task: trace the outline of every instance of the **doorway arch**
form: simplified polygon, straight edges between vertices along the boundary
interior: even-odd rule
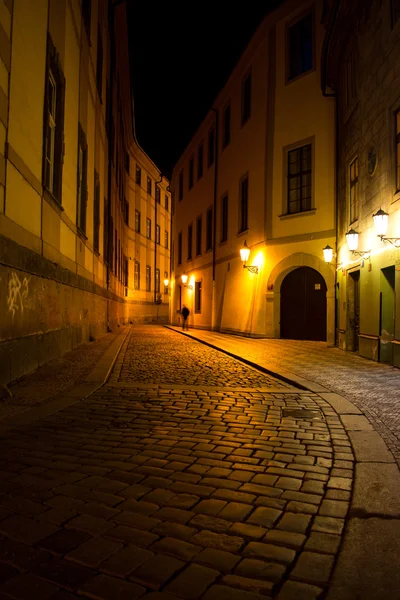
[[[324,279],[318,271],[308,266],[301,266],[287,273],[281,284],[280,307],[280,337],[284,339],[312,340],[317,341],[326,341],[327,321],[327,287]]]

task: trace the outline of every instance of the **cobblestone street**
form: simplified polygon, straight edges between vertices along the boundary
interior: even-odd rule
[[[105,600],[178,600],[263,600],[267,598],[316,600],[327,596],[330,579],[342,542],[354,484],[354,456],[349,437],[337,412],[318,394],[296,388],[177,333],[161,327],[132,327],[107,383],[86,398],[41,419],[6,431],[0,440],[2,462],[0,466],[0,598],[68,600],[83,597]],[[389,524],[395,530],[397,520]]]

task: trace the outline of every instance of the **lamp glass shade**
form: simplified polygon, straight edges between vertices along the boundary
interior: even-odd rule
[[[169,285],[169,280],[170,279],[166,278],[164,280],[164,286],[168,287],[167,286]]]
[[[240,250],[240,257],[244,264],[246,264],[249,258],[250,252],[250,250],[248,246],[247,247],[247,242],[245,241],[243,246]]]
[[[356,251],[358,247],[358,242],[359,234],[354,229],[350,229],[346,236],[348,247],[350,251]]]
[[[328,244],[327,246],[323,248],[324,259],[326,263],[331,263],[333,258],[333,250]]]
[[[184,274],[181,276],[181,280],[183,284],[186,284],[188,277],[186,274]]]
[[[376,234],[379,236],[385,236],[387,232],[388,226],[388,213],[387,213],[381,209],[379,209],[373,216],[374,223]]]

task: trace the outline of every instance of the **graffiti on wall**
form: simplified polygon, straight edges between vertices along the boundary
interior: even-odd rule
[[[22,316],[27,305],[29,290],[29,282],[30,278],[25,277],[21,280],[16,272],[12,271],[9,281],[8,288],[7,304],[9,312],[12,314],[12,320],[14,321],[15,315],[18,311]]]

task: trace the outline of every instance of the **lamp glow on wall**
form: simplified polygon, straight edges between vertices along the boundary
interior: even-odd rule
[[[258,266],[252,265],[247,265],[247,262],[249,258],[250,254],[250,249],[248,246],[246,241],[245,241],[243,246],[240,250],[240,256],[243,263],[243,267],[247,269],[251,272],[257,274],[259,270]]]
[[[181,277],[181,280],[185,288],[187,288],[191,290],[193,289],[193,287],[192,285],[187,283],[188,277],[185,272]]]
[[[164,280],[164,292],[165,294],[169,294],[169,280],[170,279],[166,278]]]
[[[396,247],[400,247],[400,237],[386,237],[388,226],[388,219],[389,215],[385,211],[380,208],[373,216],[374,223],[376,234],[380,238],[382,242],[388,242]]]
[[[347,232],[346,237],[348,247],[352,254],[362,257],[362,259],[369,259],[371,250],[361,251],[358,250],[358,246],[359,234],[352,228]]]

